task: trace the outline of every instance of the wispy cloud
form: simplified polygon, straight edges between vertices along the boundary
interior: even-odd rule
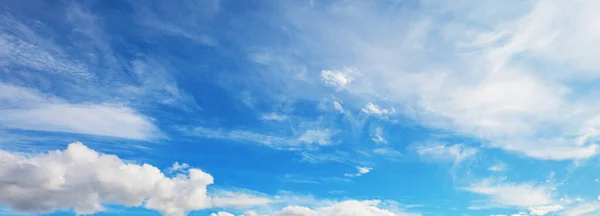
[[[590,158],[597,153],[596,135],[582,145],[577,144],[581,137],[586,137],[590,129],[598,129],[598,115],[594,111],[599,107],[598,98],[594,91],[578,85],[589,86],[590,82],[597,82],[599,65],[593,61],[599,43],[593,40],[595,34],[592,20],[597,20],[597,16],[589,10],[598,4],[583,1],[573,4],[557,1],[543,1],[528,5],[514,3],[520,12],[508,19],[503,8],[512,8],[509,3],[498,3],[498,13],[473,15],[490,10],[487,3],[453,5],[424,3],[422,9],[431,12],[430,16],[417,16],[390,12],[402,8],[402,4],[393,5],[389,11],[378,10],[380,5],[374,2],[324,3],[314,7],[298,4],[283,9],[286,21],[284,25],[303,33],[293,36],[291,47],[313,55],[298,57],[304,59],[324,60],[325,65],[344,66],[362,71],[360,78],[351,78],[341,71],[320,72],[324,83],[357,98],[344,104],[348,107],[364,107],[365,113],[381,115],[394,111],[369,102],[364,106],[365,101],[375,101],[399,108],[399,114],[409,116],[422,125],[480,139],[494,147],[539,159],[552,160],[578,160]],[[444,13],[464,14],[467,21],[455,20],[432,22],[432,17],[444,16]],[[472,17],[486,17],[483,21]],[[476,26],[469,22],[481,23]]]
[[[264,121],[283,121],[289,118],[288,117],[288,116],[281,114],[276,113],[272,112],[274,113],[265,113],[260,116],[260,119]]]
[[[440,143],[433,143],[431,144],[425,144],[413,146],[414,150],[426,161],[443,162],[452,162],[455,167],[460,165],[460,163],[469,158],[475,156],[478,151],[476,148],[469,147],[462,144],[457,144],[451,145]]]
[[[307,147],[316,147],[324,145],[328,145],[332,143],[331,138],[335,134],[329,130],[325,129],[321,130],[307,130],[298,136],[281,136],[258,133],[244,130],[235,130],[213,129],[201,127],[197,127],[189,129],[181,129],[187,136],[194,136],[212,139],[230,140],[240,142],[248,142],[261,144],[275,148],[292,150]]]
[[[63,132],[116,137],[143,140],[149,140],[162,137],[160,130],[155,126],[151,119],[128,107],[117,104],[74,104],[50,95],[44,95],[30,89],[0,83],[0,99],[4,102],[0,107],[0,124],[8,128],[44,131]]]
[[[528,208],[535,208],[541,206],[545,206],[553,203],[552,195],[552,191],[550,187],[528,183],[514,184],[516,183],[507,183],[497,180],[489,179],[485,179],[463,188],[463,190],[485,196],[488,198],[483,205],[476,206],[472,206],[472,208],[490,208],[505,207]]]
[[[382,128],[381,127],[377,127],[376,129],[375,127],[375,132],[372,136],[372,138],[371,138],[373,142],[383,144],[387,144],[387,140],[384,139],[383,136]]]

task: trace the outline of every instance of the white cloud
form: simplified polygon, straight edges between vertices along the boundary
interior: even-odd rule
[[[221,211],[216,213],[211,213],[211,215],[209,216],[236,216],[232,214],[227,212],[226,212]]]
[[[254,206],[263,205],[273,202],[264,195],[245,191],[218,191],[212,193],[213,199],[212,197],[212,202],[215,207],[229,207],[242,208],[246,208]]]
[[[15,153],[0,151],[0,204],[6,205],[18,211],[33,212],[50,212],[58,210],[67,210],[72,208],[78,214],[89,214],[106,210],[103,204],[118,204],[126,206],[138,206],[159,211],[164,215],[175,216],[186,215],[188,211],[199,210],[214,207],[238,207],[265,204],[267,200],[252,197],[248,194],[238,193],[223,193],[213,196],[207,193],[207,186],[213,184],[213,177],[199,169],[190,168],[172,177],[167,177],[157,168],[148,164],[142,165],[127,163],[114,155],[101,154],[80,143],[72,143],[64,151],[52,151],[45,154],[35,155],[26,157]],[[221,195],[227,195],[224,199]]]
[[[357,98],[352,107],[364,106],[364,101],[379,101],[400,108],[399,112],[426,126],[480,139],[491,146],[537,159],[554,160],[579,160],[589,158],[597,154],[598,135],[588,136],[589,132],[600,129],[597,119],[598,97],[590,87],[595,86],[599,79],[600,64],[595,61],[600,45],[596,39],[600,32],[595,23],[600,17],[593,9],[600,3],[581,0],[573,2],[551,0],[530,2],[474,3],[465,1],[453,4],[424,4],[422,9],[431,13],[424,17],[397,13],[399,9],[380,10],[383,3],[357,1],[345,4],[322,4],[323,10],[298,7],[287,7],[283,9],[293,28],[301,32],[291,46],[299,50],[309,50],[313,55],[299,58],[324,60],[326,64],[350,63],[360,71],[368,71],[350,82],[331,82]],[[445,16],[448,10],[466,17],[434,23],[429,21]],[[383,111],[366,107],[371,112]],[[496,8],[489,4],[504,6]]]
[[[372,136],[372,141],[376,143],[385,144],[387,143],[387,139],[386,141],[382,136],[382,132],[383,133],[381,128],[379,127],[378,126],[375,130],[375,132]]]
[[[440,143],[432,143],[434,144],[420,145],[413,146],[417,154],[418,154],[424,159],[428,161],[443,162],[453,162],[454,166],[458,166],[461,162],[468,158],[475,156],[478,151],[477,149],[460,144],[448,145]]]
[[[549,205],[545,206],[531,207],[529,208],[530,214],[531,215],[545,215],[551,212],[554,212],[559,211],[564,209],[564,207],[560,205],[556,204],[557,205]]]
[[[380,208],[382,202],[378,200],[356,201],[358,200],[348,200],[341,202],[332,204],[332,205],[315,208],[311,208],[299,206],[289,206],[272,214],[274,216],[343,216],[350,215],[373,216],[416,216],[422,214],[415,214],[398,211],[392,211]]]
[[[254,210],[249,210],[244,212],[243,216],[259,216],[259,214]]]
[[[326,85],[334,87],[338,89],[341,89],[345,87],[352,82],[354,78],[350,75],[358,73],[354,70],[349,68],[345,68],[344,71],[330,70],[322,70],[321,72],[321,76],[322,82]]]
[[[328,130],[308,130],[302,134],[298,139],[300,141],[309,144],[313,144],[313,143],[321,145],[327,145],[331,143],[331,137],[334,135]]]
[[[260,118],[261,120],[266,121],[282,121],[287,119],[288,117],[285,115],[280,114],[276,113],[272,112],[274,113],[266,113],[261,115]]]
[[[538,186],[528,183],[517,184],[511,183],[505,183],[488,179],[471,184],[463,189],[469,192],[479,194],[487,197],[487,205],[483,206],[476,206],[472,208],[489,208],[502,207],[535,208],[541,206],[547,205],[552,203],[552,199],[551,188],[542,186]]]
[[[150,119],[130,108],[116,104],[72,104],[56,97],[44,95],[30,89],[3,84],[0,83],[0,99],[4,102],[0,107],[0,125],[9,128],[44,131],[76,133],[85,134],[126,138],[130,139],[147,140],[161,137],[163,136]]]
[[[333,101],[333,105],[334,109],[340,112],[341,113],[345,113],[346,111],[342,106],[340,102],[336,101]]]
[[[508,170],[508,166],[504,163],[500,162],[488,168],[488,170],[496,172],[503,172]]]
[[[563,212],[563,215],[574,216],[582,216],[597,215],[600,211],[600,203],[596,202],[588,202],[590,203],[586,203],[580,204],[572,207],[566,208],[568,209]]]
[[[384,156],[389,156],[391,157],[400,156],[403,154],[398,151],[390,148],[375,148],[377,149],[373,149],[373,153]]]
[[[363,112],[370,115],[382,116],[386,116],[386,115],[395,113],[395,111],[393,108],[388,110],[380,107],[372,103],[367,103],[362,110],[362,112]]]
[[[187,170],[190,166],[188,164],[184,163],[175,162],[171,167],[167,169],[167,171],[172,173],[173,172],[178,172]]]
[[[6,13],[0,16],[0,22],[2,33],[0,36],[0,56],[4,59],[0,62],[0,66],[21,66],[40,71],[48,72],[56,74],[64,74],[82,79],[87,79],[92,76],[85,65],[79,62],[71,60],[67,54],[63,50],[59,48],[51,41],[39,35],[28,27],[11,16]]]
[[[356,167],[357,171],[356,173],[344,174],[344,176],[349,177],[358,177],[366,174],[372,171],[374,169],[370,167],[366,167],[358,166]]]
[[[258,133],[250,131],[240,130],[231,130],[213,129],[201,127],[197,127],[189,130],[183,129],[186,134],[191,136],[195,136],[213,139],[219,139],[236,141],[241,142],[249,142],[258,143],[280,149],[288,149],[292,150],[302,146],[303,145],[312,145],[310,144],[326,145],[331,144],[331,137],[334,135],[328,129],[320,130],[307,130],[302,134],[298,136],[277,136]]]

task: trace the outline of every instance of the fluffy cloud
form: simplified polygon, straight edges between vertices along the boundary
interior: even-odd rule
[[[199,169],[193,168],[182,170],[173,177],[167,177],[157,168],[148,164],[142,165],[127,163],[114,155],[102,154],[88,148],[81,143],[71,143],[65,151],[53,151],[43,154],[28,157],[0,150],[0,203],[9,206],[17,211],[34,212],[49,212],[60,210],[72,209],[78,214],[89,214],[105,210],[103,204],[118,204],[128,206],[140,206],[161,212],[163,215],[176,216],[186,215],[189,211],[198,210],[214,207],[225,207],[248,206],[255,204],[263,204],[269,201],[251,197],[247,195],[232,193],[225,197],[208,195],[207,186],[213,184],[213,177]]]
[[[505,183],[487,179],[473,184],[462,189],[470,192],[486,196],[487,198],[487,206],[477,206],[473,208],[509,207],[532,208],[532,211],[537,210],[541,211],[545,208],[548,209],[548,207],[539,207],[542,206],[547,205],[552,203],[551,190],[550,188],[526,183],[521,184]]]
[[[0,83],[0,101],[3,102],[0,106],[0,125],[9,128],[44,131],[75,133],[105,136],[118,137],[131,139],[146,140],[162,137],[161,133],[151,120],[143,115],[128,107],[116,104],[74,104],[66,102],[65,100],[48,95],[44,95],[30,89]]]

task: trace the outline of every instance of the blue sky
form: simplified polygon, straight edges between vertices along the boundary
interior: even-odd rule
[[[219,0],[145,1],[2,1],[0,7],[0,215],[134,215],[287,216],[528,215],[600,215],[598,143],[600,126],[598,84],[600,80],[600,65],[596,58],[600,53],[598,1],[523,0],[491,1],[392,0],[372,1],[346,0],[249,1]]]

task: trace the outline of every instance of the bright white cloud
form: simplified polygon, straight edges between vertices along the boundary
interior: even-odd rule
[[[529,208],[530,214],[531,215],[545,215],[549,213],[559,211],[564,209],[564,207],[560,205],[556,204],[557,205],[549,205],[545,206],[531,207]]]
[[[226,197],[217,196],[213,197],[207,193],[207,186],[213,184],[213,177],[199,169],[190,168],[172,177],[167,177],[157,168],[148,164],[142,165],[127,163],[114,155],[101,154],[80,143],[71,143],[65,151],[53,151],[43,154],[26,157],[15,153],[0,151],[0,204],[9,206],[17,211],[34,212],[50,212],[58,210],[67,210],[72,208],[78,214],[90,214],[105,210],[104,204],[117,204],[127,206],[141,206],[145,208],[160,211],[163,215],[174,216],[181,216],[190,211],[216,207],[227,207],[250,206],[254,204],[265,204],[266,200],[251,197],[247,195],[238,193],[228,193]]]
[[[325,70],[321,71],[321,76],[322,82],[326,85],[334,87],[338,89],[341,89],[345,87],[352,82],[354,78],[350,75],[356,73],[353,69],[347,68],[345,68],[344,71],[330,70]]]
[[[487,197],[487,205],[473,207],[477,208],[514,207],[523,208],[532,208],[531,211],[538,207],[540,211],[544,208],[541,207],[552,203],[552,194],[551,188],[547,187],[534,185],[529,183],[516,184],[512,183],[505,183],[488,179],[474,183],[462,189],[470,192],[482,195]]]
[[[367,103],[362,110],[362,112],[363,112],[370,115],[382,116],[386,116],[386,115],[395,113],[395,111],[392,107],[392,109],[385,109],[378,106],[372,103]]]
[[[356,167],[357,171],[356,173],[344,174],[344,176],[349,177],[358,177],[366,174],[372,171],[374,169],[370,167],[366,167],[358,166]]]
[[[130,108],[116,104],[72,104],[56,97],[44,95],[30,89],[3,84],[0,83],[0,100],[4,103],[0,105],[0,125],[9,128],[44,131],[75,133],[126,138],[130,139],[147,140],[163,136],[158,129],[150,119]]]

